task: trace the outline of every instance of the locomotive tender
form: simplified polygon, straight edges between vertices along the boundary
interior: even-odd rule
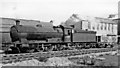
[[[44,51],[63,50],[78,49],[85,48],[92,48],[101,47],[101,45],[99,45],[96,41],[96,32],[92,31],[86,31],[75,29],[74,29],[71,27],[61,26],[63,25],[58,26],[54,26],[48,27],[42,26],[42,24],[37,24],[35,28],[35,26],[30,26],[20,25],[20,21],[18,20],[16,20],[16,25],[15,25],[10,28],[10,32],[6,33],[2,32],[2,43],[3,49],[4,49],[6,53],[12,52],[16,53],[27,52]],[[3,39],[11,39],[11,41],[7,42]],[[9,33],[10,37],[7,37],[7,36]]]

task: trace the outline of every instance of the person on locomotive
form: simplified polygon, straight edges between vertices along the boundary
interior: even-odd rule
[[[10,35],[12,39],[11,38],[12,42],[19,41],[17,40],[21,41],[19,36],[18,35],[17,31],[18,33],[17,29],[13,28],[16,26],[19,26],[20,25],[20,21],[18,20],[16,20],[16,25],[12,26],[10,30]],[[11,32],[11,30],[12,30],[12,31]]]

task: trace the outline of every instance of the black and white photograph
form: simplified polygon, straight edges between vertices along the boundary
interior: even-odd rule
[[[65,67],[72,68],[76,67],[81,68],[91,68],[95,67],[104,68],[104,67],[109,68],[119,68],[120,62],[120,49],[120,15],[120,0],[0,0],[0,68],[14,68],[12,67],[19,68],[31,68],[39,67],[37,68],[45,67],[49,67],[54,68],[62,67],[67,68]]]

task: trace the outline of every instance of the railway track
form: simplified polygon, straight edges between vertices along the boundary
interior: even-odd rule
[[[89,49],[75,50],[70,50],[64,51],[66,50],[62,51],[58,51],[44,52],[29,53],[14,54],[1,54],[0,58],[1,57],[0,61],[1,60],[2,60],[1,63],[5,64],[14,62],[18,62],[27,60],[31,60],[33,58],[38,59],[40,57],[44,57],[48,58],[53,57],[65,57],[69,56],[82,55],[93,53],[107,52],[111,51],[115,51],[118,49],[116,48],[103,48],[99,49]]]

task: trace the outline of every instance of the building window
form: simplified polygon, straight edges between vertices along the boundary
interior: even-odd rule
[[[108,30],[110,30],[110,24],[108,24]]]
[[[97,36],[97,42],[101,42],[101,36]]]
[[[101,23],[101,30],[103,30],[103,23]]]
[[[97,30],[99,30],[99,23],[97,26]]]
[[[70,35],[70,30],[68,30],[68,35]]]
[[[91,26],[89,21],[88,24],[88,29],[91,29]]]
[[[81,20],[80,29],[82,29],[83,20],[82,22]]]
[[[114,25],[112,23],[112,33],[114,30]]]
[[[105,28],[103,29],[107,30],[107,24],[105,22]]]
[[[73,28],[74,28],[74,25],[69,25]]]
[[[93,27],[92,27],[94,31],[95,29],[94,25]]]

